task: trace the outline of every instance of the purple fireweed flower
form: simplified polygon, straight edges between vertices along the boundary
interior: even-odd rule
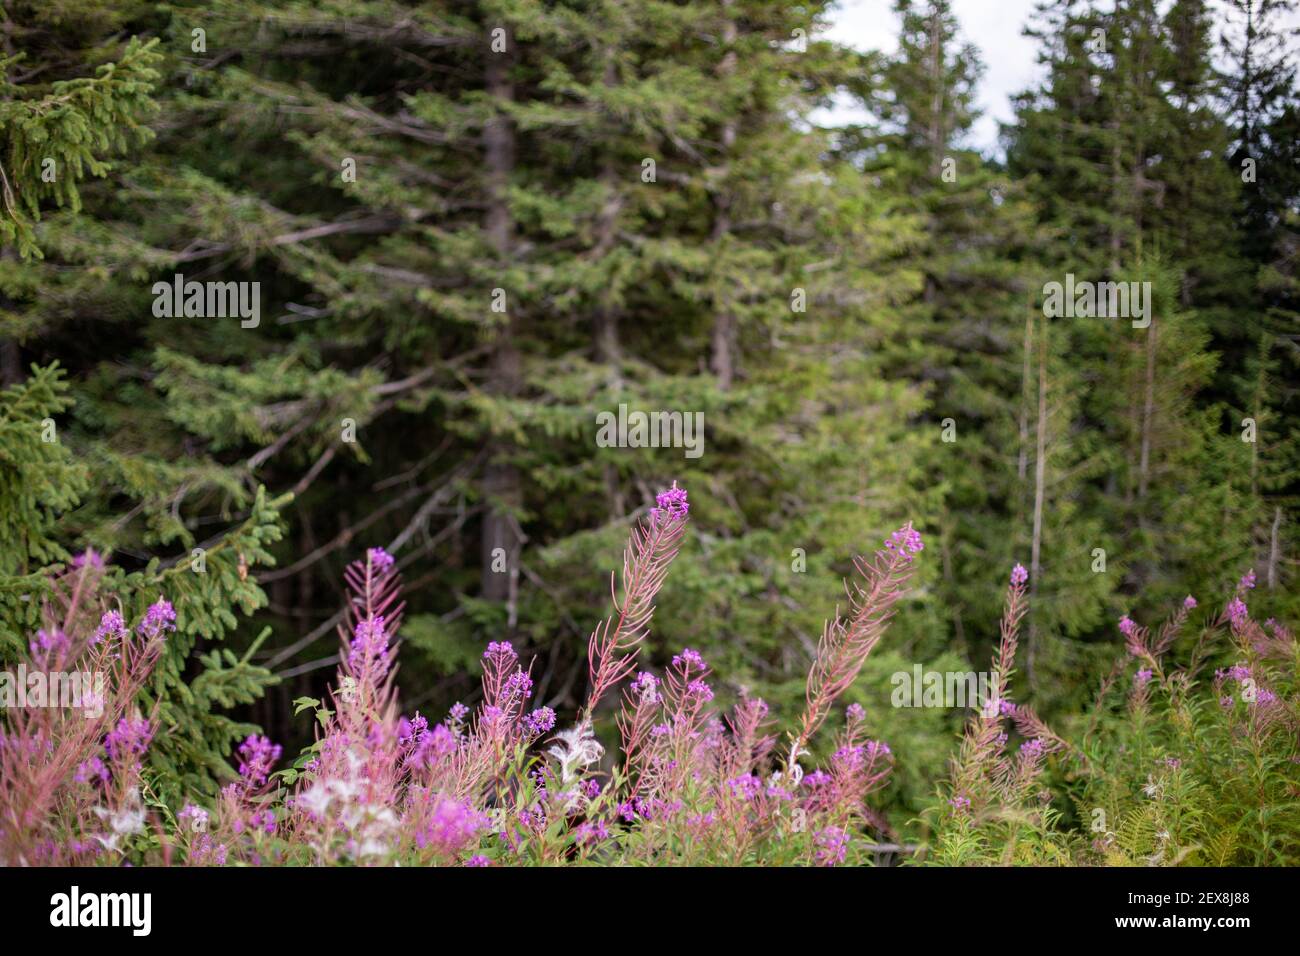
[[[1181,762],[1179,758],[1170,756],[1164,758],[1164,765],[1172,769],[1176,769],[1181,766]]]
[[[464,865],[468,867],[486,867],[490,866],[490,861],[488,857],[481,855],[474,855],[467,859]]]
[[[725,726],[722,720],[716,716],[707,721],[704,732],[705,745],[710,748],[718,746],[722,743],[723,738],[725,734]],[[710,687],[708,699],[712,700],[712,691]]]
[[[358,622],[349,648],[348,665],[355,671],[359,671],[372,662],[385,663],[388,649],[388,637],[383,616],[373,616]]]
[[[904,528],[893,532],[885,543],[886,551],[898,554],[906,561],[911,561],[913,557],[924,549],[924,544],[920,533],[914,529]]]
[[[746,801],[750,801],[756,798],[763,790],[763,783],[756,775],[748,774],[728,780],[727,784],[733,797]]]
[[[584,822],[574,831],[576,841],[579,845],[588,846],[601,842],[609,838],[609,832],[606,823],[602,820]]]
[[[968,809],[971,804],[969,797],[958,795],[952,798],[947,802],[956,810],[961,810]]]
[[[192,832],[202,832],[207,830],[209,815],[205,809],[187,803],[177,815],[178,822],[185,825]]]
[[[580,789],[582,793],[589,801],[594,800],[600,795],[602,787],[600,781],[593,779],[586,779],[580,783]]]
[[[104,566],[103,557],[93,549],[88,548],[85,552],[80,553],[74,556],[71,562],[72,569],[80,569],[87,566],[101,570]]]
[[[865,755],[870,762],[880,758],[892,755],[892,752],[888,744],[882,741],[869,740],[865,744],[863,748]]]
[[[866,715],[865,710],[861,704],[853,703],[846,708],[846,718],[851,721],[859,721],[864,720]]]
[[[650,510],[651,523],[658,525],[662,520],[674,521],[685,519],[689,511],[689,503],[686,489],[678,487],[675,480],[671,489],[660,493],[656,497],[656,507]]]
[[[406,717],[399,718],[398,729],[398,742],[403,746],[411,746],[418,743],[427,731],[428,726],[427,719],[420,715],[418,711],[410,721]]]
[[[66,634],[60,630],[47,631],[41,628],[36,634],[35,638],[29,641],[29,649],[33,658],[40,663],[47,664],[52,662],[68,651],[71,642]]]
[[[544,828],[546,824],[546,812],[541,806],[530,808],[526,807],[519,810],[516,817],[522,825],[528,828],[539,829]],[[546,788],[540,787],[538,793],[544,797]]]
[[[467,804],[439,794],[435,799],[428,821],[418,828],[415,836],[417,845],[420,849],[433,848],[447,855],[457,855],[489,825],[489,819]]]
[[[658,702],[658,681],[655,676],[647,672],[640,672],[631,683],[631,688],[640,701],[649,704]]]
[[[115,728],[109,732],[104,741],[105,750],[110,759],[115,762],[127,757],[143,755],[152,739],[152,732],[148,719],[132,720],[124,717],[120,719]]]
[[[713,826],[716,821],[716,814],[712,811],[702,814],[694,814],[687,818],[686,823],[687,827],[694,830],[702,830]]]
[[[420,736],[411,752],[404,762],[406,766],[427,768],[431,767],[443,758],[455,752],[457,744],[457,739],[450,729],[440,723],[427,733]]]
[[[550,708],[544,706],[533,711],[524,718],[524,727],[528,734],[535,736],[539,736],[550,731],[556,724],[556,713]]]
[[[504,686],[504,694],[508,696],[515,696],[519,699],[526,699],[532,695],[533,682],[529,674],[520,667],[510,675]]]
[[[1021,564],[1017,563],[1012,569],[1010,577],[1010,583],[1014,586],[1022,586],[1028,581],[1028,571]]]
[[[1230,695],[1224,695],[1220,700],[1220,706],[1224,709],[1231,709],[1234,705],[1234,698]]]
[[[1021,757],[1025,759],[1034,758],[1042,755],[1044,751],[1044,745],[1042,740],[1038,738],[1033,738],[1022,743],[1019,749]]]
[[[1016,705],[1012,702],[1006,699],[1002,699],[998,701],[999,714],[1003,716],[1012,715],[1016,712]]]
[[[1187,610],[1194,610],[1197,606],[1197,602],[1195,598],[1188,594],[1183,601],[1183,607]]]
[[[1241,682],[1252,678],[1252,672],[1249,666],[1239,664],[1233,666],[1226,671],[1227,678]]]
[[[865,762],[864,748],[860,746],[846,746],[838,749],[832,756],[832,762],[836,767],[849,773],[853,773],[861,769]]]
[[[687,687],[687,694],[704,702],[708,702],[713,700],[714,694],[712,690],[705,681],[696,679],[690,682]]]
[[[435,726],[431,732],[420,741],[423,745],[427,740],[429,751],[439,757],[450,755],[456,749],[456,738],[449,728],[442,724]]]
[[[654,798],[650,809],[646,814],[647,818],[653,819],[666,820],[673,818],[681,811],[683,804],[681,800],[666,801],[660,798]]]
[[[144,618],[138,626],[137,631],[142,635],[151,639],[157,637],[167,630],[175,630],[176,614],[172,604],[164,598],[160,599],[149,607]]]
[[[1258,707],[1271,705],[1277,701],[1277,696],[1271,691],[1265,688],[1260,688],[1257,692],[1256,698],[1253,704]]]
[[[1244,576],[1239,580],[1239,589],[1244,591],[1254,589],[1256,585],[1256,577],[1255,573],[1252,569]]]
[[[505,686],[506,674],[514,668],[518,660],[518,655],[511,642],[507,641],[494,642],[489,643],[483,655],[484,661],[484,669],[487,674],[493,675],[492,679],[495,686],[493,693],[498,693],[508,697],[510,688]]]
[[[672,664],[676,667],[694,668],[700,670],[706,669],[706,665],[701,655],[696,651],[690,648],[684,648],[680,654],[676,655],[672,658]]]
[[[816,833],[815,840],[817,848],[815,856],[817,864],[823,866],[834,866],[845,861],[850,838],[847,831],[834,827],[828,827]]]
[[[1133,637],[1139,626],[1125,614],[1118,622],[1118,630],[1127,637]]]
[[[267,737],[258,735],[249,735],[237,750],[240,757],[239,774],[244,780],[255,786],[264,784],[272,766],[280,759],[282,752],[280,745],[272,743]]]
[[[449,711],[449,716],[453,721],[458,722],[463,720],[469,715],[469,708],[461,702],[454,703]]]
[[[395,560],[383,547],[375,547],[367,550],[367,559],[371,568],[381,574],[387,573],[394,566]]]
[[[124,619],[118,610],[110,610],[102,615],[99,625],[92,637],[91,644],[107,639],[124,639],[127,635],[127,630]]]
[[[1144,668],[1137,671],[1134,676],[1135,683],[1139,686],[1145,686],[1151,679],[1154,673],[1148,668]]]
[[[788,802],[795,800],[794,793],[779,785],[776,781],[769,779],[764,791],[765,795],[771,799]]]
[[[75,782],[82,783],[92,783],[96,781],[107,783],[109,779],[109,772],[106,766],[99,757],[93,757],[78,765],[74,777]]]
[[[830,783],[833,779],[830,774],[825,771],[820,769],[816,769],[806,774],[801,780],[801,784],[811,789],[817,789]]]
[[[640,817],[646,816],[648,812],[648,807],[645,800],[640,797],[633,797],[631,800],[621,803],[618,808],[618,814],[626,823],[633,823]]]
[[[225,866],[227,859],[227,847],[223,844],[214,844],[210,834],[204,833],[195,841],[190,853],[189,862],[193,864],[210,864],[218,866]]]
[[[1232,626],[1235,629],[1239,629],[1244,626],[1248,618],[1249,614],[1246,604],[1239,598],[1234,598],[1228,605],[1226,610]]]

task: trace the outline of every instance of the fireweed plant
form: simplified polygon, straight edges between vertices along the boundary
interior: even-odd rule
[[[1190,594],[1155,633],[1124,615],[1117,624],[1127,651],[1104,680],[1074,743],[1052,732],[1031,708],[1008,699],[1007,678],[1012,674],[1020,622],[1025,612],[1025,570],[1018,566],[1012,572],[993,670],[996,678],[994,698],[967,725],[940,804],[930,810],[934,839],[918,859],[937,864],[1230,865],[1295,865],[1300,859],[1300,681],[1300,649],[1292,631],[1274,620],[1255,622],[1246,603],[1256,578],[1252,571],[1242,578],[1221,612],[1207,618],[1181,666],[1168,659],[1199,604]],[[1211,672],[1207,662],[1216,655],[1230,662]]]
[[[146,828],[145,787],[142,777],[142,759],[157,728],[154,714],[141,712],[138,701],[176,618],[171,604],[161,597],[132,628],[118,610],[108,610],[94,622],[95,591],[103,566],[95,554],[87,553],[64,575],[52,582],[52,598],[44,608],[44,623],[29,643],[29,656],[17,673],[24,677],[25,705],[5,707],[6,723],[0,730],[0,865],[72,865],[123,858]],[[78,682],[74,700],[63,698],[74,686]],[[32,692],[41,687],[39,700]]]
[[[533,678],[509,641],[491,642],[483,654],[482,700],[473,711],[457,703],[442,722],[397,713],[394,648],[403,608],[394,559],[374,548],[345,572],[350,598],[338,676],[327,701],[298,700],[318,721],[317,741],[291,768],[276,770],[282,749],[262,736],[250,736],[237,748],[238,775],[209,807],[188,802],[174,812],[152,801],[140,761],[157,729],[155,720],[133,708],[175,614],[161,599],[133,629],[110,609],[96,625],[84,619],[95,589],[87,569],[73,578],[63,618],[33,639],[30,668],[108,670],[112,689],[96,721],[56,709],[15,711],[0,742],[3,776],[0,861],[11,864],[160,862],[195,865],[268,864],[716,863],[837,864],[864,860],[866,835],[880,825],[865,800],[887,780],[893,759],[888,745],[868,738],[861,707],[847,709],[828,765],[806,773],[798,761],[882,635],[908,584],[913,558],[924,546],[910,524],[894,534],[873,558],[857,560],[860,581],[848,585],[852,614],[829,622],[808,678],[806,709],[782,747],[763,700],[743,696],[725,717],[715,706],[709,665],[695,649],[683,648],[663,674],[637,669],[639,651],[649,633],[656,596],[681,546],[689,518],[688,493],[674,484],[631,532],[620,579],[611,579],[613,611],[589,637],[589,696],[570,724],[532,700]],[[615,696],[621,753],[611,760],[594,732],[599,703]]]
[[[508,641],[492,641],[483,653],[482,699],[473,710],[457,703],[441,721],[399,713],[394,678],[403,602],[394,559],[376,547],[344,573],[350,593],[337,678],[327,700],[296,701],[316,718],[317,741],[287,768],[279,745],[254,734],[236,748],[237,774],[214,799],[164,806],[142,760],[159,729],[156,713],[139,709],[176,613],[163,596],[134,624],[96,600],[97,561],[83,560],[58,581],[24,667],[48,677],[74,670],[107,675],[99,696],[74,708],[10,707],[0,744],[0,863],[9,865],[158,863],[183,865],[866,864],[881,837],[897,837],[868,804],[894,768],[890,747],[869,737],[864,709],[853,704],[834,722],[835,701],[851,686],[907,592],[922,536],[906,524],[871,557],[856,559],[847,612],[828,621],[809,672],[802,714],[782,738],[762,700],[743,695],[725,716],[715,705],[709,665],[697,651],[684,647],[661,674],[638,665],[659,593],[690,522],[687,492],[674,484],[632,530],[620,576],[611,576],[612,613],[590,634],[588,697],[570,722],[533,700],[531,670]],[[1275,623],[1255,624],[1245,602],[1254,577],[1249,574],[1218,618],[1208,623],[1183,669],[1165,663],[1196,604],[1190,598],[1155,637],[1126,617],[1120,623],[1130,662],[1113,671],[1077,744],[1057,735],[1028,707],[1009,697],[1020,625],[1027,609],[1025,569],[1013,568],[994,664],[993,693],[968,723],[914,861],[949,864],[1281,863],[1297,859],[1296,673],[1300,657],[1292,632]],[[805,769],[809,744],[828,722],[837,724],[826,765]],[[1226,629],[1236,662],[1203,679],[1207,660]],[[605,720],[619,733],[619,753],[608,755],[595,730]]]

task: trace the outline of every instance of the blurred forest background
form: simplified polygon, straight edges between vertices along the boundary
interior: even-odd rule
[[[1257,571],[1256,617],[1295,615],[1300,478],[1300,152],[1292,3],[1275,0],[1046,0],[1032,20],[1044,81],[1021,95],[997,159],[968,147],[982,55],[963,40],[948,0],[898,0],[896,53],[858,52],[820,40],[828,4],[774,0],[175,0],[2,0],[0,65],[0,658],[27,644],[48,574],[89,547],[106,557],[116,598],[139,609],[166,592],[182,618],[152,691],[166,702],[159,760],[209,787],[250,723],[297,751],[313,733],[291,701],[322,694],[337,658],[344,566],[372,545],[390,549],[408,582],[399,679],[403,708],[440,718],[454,701],[473,702],[485,643],[508,638],[534,666],[538,703],[572,711],[585,691],[587,634],[603,615],[629,523],[674,479],[691,491],[692,534],[661,595],[649,663],[689,645],[706,655],[724,693],[759,692],[786,718],[801,705],[808,662],[852,560],[908,519],[926,535],[919,587],[849,695],[898,756],[894,808],[915,809],[943,770],[965,712],[890,707],[894,671],[983,669],[1011,564],[1029,567],[1033,602],[1018,694],[1060,725],[1083,711],[1122,642],[1114,622],[1123,613],[1154,624],[1190,592],[1216,614],[1242,573]],[[704,412],[705,453],[597,446],[596,414],[623,404],[645,411]],[[1152,282],[1154,321],[1043,317],[1043,283],[1076,279]],[[260,282],[261,321],[155,317],[153,284],[180,273],[189,281]],[[812,120],[846,99],[865,107],[871,123],[823,129]]]

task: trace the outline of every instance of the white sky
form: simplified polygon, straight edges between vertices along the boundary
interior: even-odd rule
[[[995,151],[997,143],[997,123],[1012,120],[1010,97],[1032,85],[1038,74],[1035,59],[1036,42],[1021,33],[1033,10],[1036,0],[953,0],[952,6],[961,26],[961,38],[977,46],[985,66],[985,73],[978,89],[978,104],[983,114],[972,131],[969,144],[985,152]],[[892,0],[840,0],[829,14],[830,29],[823,35],[827,38],[857,49],[893,52],[897,47],[898,19],[894,13]],[[861,119],[861,111],[846,104],[816,118],[822,122],[850,122]]]
[[[998,122],[1011,122],[1010,97],[1032,86],[1039,77],[1039,67],[1035,64],[1037,42],[1021,34],[1033,11],[1036,0],[953,0],[952,7],[961,27],[961,39],[972,43],[979,49],[986,71],[977,91],[977,102],[983,114],[972,131],[968,144],[986,153],[997,152]],[[840,0],[829,14],[830,27],[824,36],[857,49],[893,52],[896,48],[898,24],[891,0]],[[829,125],[863,120],[863,112],[849,103],[815,116],[816,121]],[[1299,9],[1282,21],[1292,27],[1300,27]]]

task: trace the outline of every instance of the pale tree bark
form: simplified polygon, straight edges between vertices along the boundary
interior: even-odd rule
[[[1045,315],[1041,318],[1038,354],[1038,400],[1033,521],[1031,552],[1030,585],[1031,610],[1026,647],[1026,674],[1032,689],[1035,685],[1035,663],[1037,647],[1036,604],[1041,574],[1041,551],[1043,532],[1043,512],[1046,477],[1046,459],[1048,416],[1048,323]]]
[[[619,337],[619,313],[606,295],[597,305],[593,320],[593,349],[595,361],[605,366],[610,379],[615,384],[621,382],[620,364],[622,355]],[[602,171],[601,179],[608,192],[597,223],[595,253],[598,258],[603,258],[614,245],[618,215],[622,206],[622,196],[617,190],[616,172],[611,164],[606,163]],[[619,484],[617,469],[610,463],[604,471],[607,498],[611,519],[625,515],[626,501]]]
[[[1257,373],[1256,386],[1252,403],[1252,419],[1255,424],[1255,440],[1250,443],[1250,466],[1249,471],[1251,497],[1258,497],[1258,472],[1259,424],[1261,420],[1261,411],[1267,386],[1263,363]]]
[[[1117,213],[1122,207],[1122,178],[1121,149],[1118,121],[1111,121],[1108,125],[1113,137],[1111,148],[1112,208]],[[1118,215],[1110,224],[1109,233],[1111,259],[1110,270],[1118,281],[1122,252],[1122,239],[1117,225]]]
[[[1149,483],[1152,436],[1155,414],[1156,344],[1157,339],[1156,334],[1157,326],[1156,317],[1152,315],[1147,329],[1146,362],[1140,448],[1138,502],[1145,500]]]
[[[622,355],[619,333],[620,313],[611,300],[608,285],[597,303],[593,319],[593,352],[595,361],[604,366],[611,382],[618,386],[622,380],[620,364]],[[624,195],[620,187],[620,176],[612,161],[606,159],[602,165],[600,181],[605,192],[605,200],[597,217],[593,255],[598,262],[602,260],[615,248],[619,217],[624,204]],[[611,463],[604,468],[604,478],[608,508],[611,520],[621,517],[626,513],[626,499],[621,489],[617,470]],[[612,48],[606,47],[603,82],[606,89],[614,87],[618,81]]]
[[[513,443],[495,437],[490,444],[482,485],[487,507],[482,526],[481,549],[482,597],[488,601],[506,601],[509,627],[515,624],[522,534],[514,513],[522,504],[521,477],[510,459]],[[508,189],[515,162],[515,132],[510,118],[500,109],[485,125],[482,133],[487,186],[486,237],[497,262],[503,270],[510,261],[513,251],[515,226],[508,199]],[[507,289],[507,320],[498,331],[491,358],[487,391],[505,399],[518,394],[522,385],[522,365],[517,343],[519,327],[515,304]],[[508,35],[505,52],[486,51],[486,91],[497,105],[512,101],[514,93],[510,72],[514,56],[514,38]]]
[[[1271,527],[1269,556],[1266,571],[1266,582],[1268,589],[1273,590],[1277,587],[1278,567],[1280,556],[1280,531],[1283,515],[1281,508],[1275,508],[1274,519]]]
[[[736,319],[728,301],[714,302],[715,313],[711,339],[711,368],[720,389],[727,390],[732,386],[735,373]],[[717,69],[718,76],[724,78],[734,74],[736,63],[736,54],[733,47],[737,37],[737,25],[731,14],[733,0],[723,0],[722,5],[726,16],[721,33],[721,40],[725,51]],[[720,244],[731,231],[731,197],[724,180],[714,195],[715,213],[711,236],[714,245]],[[737,135],[737,123],[729,118],[723,125],[720,135],[721,151],[726,158],[734,147]],[[726,178],[726,165],[724,161],[722,179]]]
[[[602,295],[593,318],[593,348],[595,359],[599,363],[611,366],[611,374],[615,374],[622,354],[619,336],[619,316],[617,308],[608,300],[612,297],[607,293]],[[618,217],[623,205],[623,198],[618,189],[617,172],[608,161],[602,169],[600,179],[607,192],[607,197],[598,217],[596,225],[596,239],[593,254],[597,260],[602,259],[613,249],[617,235]]]
[[[1029,454],[1029,419],[1031,402],[1032,348],[1032,335],[1034,311],[1034,297],[1032,287],[1028,293],[1022,358],[1022,389],[1019,422],[1019,451],[1017,473],[1019,481],[1023,484],[1027,478]],[[1023,497],[1018,510],[1023,515]]]
[[[944,97],[942,52],[943,38],[941,34],[942,22],[937,9],[932,9],[930,27],[929,69],[931,74],[932,88],[930,111],[929,136],[932,153],[931,175],[937,179],[941,174],[943,155],[946,144],[943,120]]]

